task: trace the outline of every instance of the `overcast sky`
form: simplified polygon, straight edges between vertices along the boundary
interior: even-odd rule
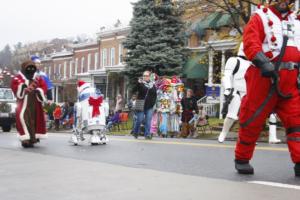
[[[62,38],[76,36],[82,34],[86,34],[89,36],[94,36],[99,31],[101,26],[112,26],[119,18],[123,24],[129,24],[130,20],[132,17],[132,7],[131,2],[135,2],[138,0],[4,0],[1,1],[0,22],[0,50],[7,44],[13,45],[19,42],[26,43],[41,40],[46,40],[54,38]]]

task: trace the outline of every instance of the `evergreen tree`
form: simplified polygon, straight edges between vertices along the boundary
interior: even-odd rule
[[[186,58],[186,52],[184,46],[185,37],[184,36],[184,25],[181,20],[179,11],[170,0],[163,0],[159,1],[155,0],[140,0],[134,4],[133,18],[130,23],[131,27],[131,31],[124,43],[124,47],[129,50],[125,58],[127,65],[126,74],[129,78],[131,87],[137,83],[137,78],[146,70],[150,70],[155,72],[159,75],[177,75],[182,73],[182,67]]]
[[[7,67],[11,65],[12,59],[12,54],[10,46],[8,44],[2,49],[4,50],[0,51],[0,68],[1,66],[3,67]]]

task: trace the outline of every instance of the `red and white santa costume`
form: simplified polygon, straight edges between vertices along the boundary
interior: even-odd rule
[[[237,160],[249,161],[252,157],[256,142],[262,129],[266,119],[272,111],[276,111],[287,131],[287,141],[292,160],[295,164],[300,162],[300,102],[299,89],[297,85],[298,67],[288,69],[284,68],[279,70],[279,87],[282,93],[287,94],[292,94],[292,98],[285,99],[274,93],[260,114],[247,126],[240,128],[239,133],[239,138],[236,145],[235,156]],[[282,62],[289,62],[300,63],[300,22],[296,15],[290,11],[283,17],[273,6],[258,9],[245,28],[243,36],[244,50],[248,59],[252,61],[258,53],[262,51],[272,62],[278,61],[278,56],[282,47],[283,39],[283,30],[288,26],[291,30],[287,32],[289,37],[288,42]],[[266,98],[270,90],[271,84],[271,79],[261,75],[259,66],[251,65],[247,71],[245,77],[247,85],[247,93],[242,101],[240,113],[240,123],[242,124],[250,118],[260,106]]]
[[[28,102],[28,94],[25,92],[24,87],[28,87],[30,82],[21,71],[12,79],[11,87],[17,99],[16,118],[16,127],[19,134],[20,141],[30,140],[30,133],[26,124],[26,121],[24,117],[26,112],[28,112],[28,106],[32,103],[35,107],[35,119],[30,119],[35,121],[35,138],[37,139],[46,138],[47,136],[46,132],[45,119],[42,103],[47,100],[45,95],[47,91],[47,86],[43,79],[37,76],[33,78],[37,85],[35,91],[35,95],[34,102]]]

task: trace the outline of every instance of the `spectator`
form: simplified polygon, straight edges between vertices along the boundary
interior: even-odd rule
[[[109,129],[109,131],[112,127],[114,125],[120,122],[120,113],[118,110],[109,120],[108,118],[107,129]]]
[[[121,112],[122,110],[123,99],[121,95],[122,94],[118,94],[116,98],[116,102],[115,111],[114,109],[115,113],[117,112]]]
[[[135,94],[133,94],[132,97],[127,105],[128,105],[128,109],[130,110],[130,114],[132,119],[132,126],[133,128],[136,120],[135,110],[134,109],[137,97],[137,95]],[[133,133],[133,129],[132,132],[130,133]]]
[[[193,111],[194,115],[193,118],[189,121],[189,125],[193,127],[190,135],[191,137],[196,138],[198,137],[198,134],[196,130],[197,129],[197,125],[198,125],[202,126],[207,124],[207,114],[205,110],[203,109],[203,105],[198,105],[198,114],[197,114],[194,112]]]
[[[130,102],[126,105],[128,105],[128,109],[132,111],[133,107],[134,108],[137,97],[136,93],[135,95],[134,93],[129,101]]]
[[[53,113],[54,118],[55,122],[55,130],[58,131],[59,131],[60,119],[61,119],[62,111],[60,106],[58,105],[57,105]]]
[[[182,108],[183,109],[181,121],[182,121],[182,127],[180,136],[184,138],[186,138],[190,133],[193,129],[193,125],[192,127],[188,122],[193,118],[193,112],[197,114],[198,114],[197,102],[193,95],[193,91],[191,89],[187,89],[186,94],[186,96],[181,100]]]
[[[150,133],[150,129],[153,112],[153,108],[156,102],[157,95],[156,90],[156,88],[153,81],[150,81],[151,72],[146,70],[143,74],[143,79],[139,78],[138,83],[138,95],[137,99],[140,100],[144,100],[144,109],[141,111],[136,111],[136,113],[137,119],[136,119],[133,131],[134,137],[137,138],[139,134],[142,121],[144,120],[145,124],[145,131],[144,136],[145,134],[145,139],[152,139],[152,137]]]

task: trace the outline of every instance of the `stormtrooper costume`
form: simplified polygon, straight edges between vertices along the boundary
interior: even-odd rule
[[[224,89],[225,87],[224,95],[229,95],[233,88],[233,98],[230,103],[228,107],[228,112],[224,121],[223,127],[221,132],[218,138],[219,143],[223,143],[233,124],[238,119],[238,115],[242,98],[246,95],[246,82],[244,76],[248,68],[252,63],[245,59],[245,55],[243,51],[243,43],[241,43],[237,57],[233,57],[229,58],[225,66],[225,70],[223,79]],[[271,113],[269,120],[269,143],[273,144],[280,143],[282,140],[277,139],[276,132],[276,115]]]
[[[230,103],[228,107],[228,112],[224,121],[223,127],[218,139],[219,143],[223,143],[230,129],[235,121],[238,120],[238,114],[241,102],[241,100],[246,93],[246,84],[244,76],[247,70],[251,63],[247,59],[246,61],[245,55],[243,51],[243,44],[241,43],[238,54],[238,56],[232,57],[227,60],[225,67],[224,76],[222,80],[223,85],[225,90],[224,92],[224,96],[229,95],[233,89],[233,98]]]

